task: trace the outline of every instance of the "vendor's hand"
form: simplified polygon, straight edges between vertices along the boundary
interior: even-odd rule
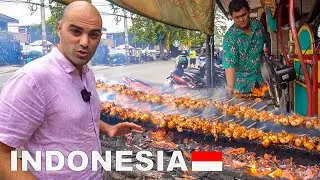
[[[110,127],[110,129],[108,131],[108,136],[110,137],[119,136],[123,136],[129,133],[141,133],[143,132],[143,128],[140,126],[133,123],[127,122],[122,122]]]
[[[234,93],[234,89],[232,88],[227,88],[226,95],[227,98],[229,99],[233,97]]]
[[[267,57],[270,53],[268,48],[267,48],[262,49],[264,50],[264,53]]]

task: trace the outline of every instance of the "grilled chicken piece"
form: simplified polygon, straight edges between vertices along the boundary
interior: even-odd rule
[[[268,137],[267,137],[263,139],[262,144],[264,147],[269,147],[272,142],[271,141]]]
[[[279,120],[279,121],[282,125],[287,126],[291,125],[290,124],[289,119],[288,117],[284,117],[280,119]]]
[[[290,144],[294,139],[296,135],[294,134],[289,134],[286,132],[280,132],[278,136],[280,143],[285,144]]]
[[[292,126],[299,126],[305,122],[305,118],[298,116],[290,116],[289,118],[289,122],[291,125]]]
[[[229,128],[225,128],[227,129],[224,129],[223,134],[227,137],[231,138],[233,134],[233,129]]]
[[[295,138],[294,142],[296,147],[301,147],[303,144],[305,140],[305,137],[304,136],[300,136],[300,137]]]
[[[310,151],[311,151],[316,147],[315,144],[314,139],[310,139],[312,138],[308,139],[303,142],[303,146]]]
[[[243,126],[238,126],[240,127],[236,127],[233,132],[233,138],[236,139],[240,139],[242,134],[245,132],[245,127]]]
[[[150,115],[147,113],[142,113],[142,117],[141,115],[140,119],[143,123],[144,122],[150,121],[151,119]]]

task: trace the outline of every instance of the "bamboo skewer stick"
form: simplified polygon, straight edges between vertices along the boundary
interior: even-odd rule
[[[216,94],[218,95],[213,96],[203,99],[204,100],[208,100],[218,97],[220,97],[220,94]]]
[[[256,129],[258,130],[262,130],[266,128],[268,126],[263,126],[263,127]]]
[[[209,119],[217,117],[214,113],[213,115],[212,115],[206,118],[208,118]]]
[[[211,111],[207,112],[205,112],[195,116],[193,118],[199,117],[204,115],[207,114],[211,113]]]
[[[235,99],[236,99],[234,96],[233,98],[226,101],[223,103],[228,103],[234,100]]]
[[[260,111],[266,108],[268,105],[264,105],[264,106],[257,110]]]
[[[253,103],[251,106],[250,104],[250,108],[251,108],[257,104],[259,103],[257,102]]]
[[[226,99],[226,97],[221,97],[221,98],[213,100],[211,101],[220,101],[224,99]]]
[[[226,122],[230,123],[228,122],[233,122],[235,120],[233,119],[230,120]]]
[[[215,120],[216,120],[220,119],[226,115],[227,114],[224,114],[220,116],[219,117],[214,119]]]
[[[237,105],[241,105],[245,103],[246,102],[241,102],[239,103],[235,104]]]
[[[247,128],[249,129],[258,123],[256,122],[254,122],[254,123],[248,126]]]
[[[152,111],[153,111],[162,107],[165,107],[162,105],[158,105],[160,106],[157,106],[153,108],[152,107]]]
[[[238,124],[241,125],[245,122],[249,120],[247,119],[244,120],[240,123]]]

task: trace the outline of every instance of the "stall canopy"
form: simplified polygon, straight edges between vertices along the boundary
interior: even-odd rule
[[[137,14],[171,25],[193,30],[198,30],[203,32],[207,34],[213,34],[213,30],[214,0],[107,0],[113,3],[128,10],[133,13]]]
[[[171,25],[183,28],[200,31],[213,36],[213,28],[214,6],[214,0],[106,0],[126,9],[131,12],[161,22]],[[53,0],[65,4],[69,4],[75,0]]]

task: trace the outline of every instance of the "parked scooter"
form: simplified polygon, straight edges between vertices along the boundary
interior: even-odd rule
[[[184,69],[183,64],[180,60],[174,70],[171,71],[169,76],[167,79],[167,84],[175,89],[180,88],[189,88],[194,89],[207,87],[204,79],[205,75],[205,64],[202,64],[200,69],[194,69],[196,68],[185,70]]]
[[[164,85],[156,84],[149,82],[141,80],[136,79],[136,78],[124,76],[122,79],[126,84],[128,86],[136,90],[146,91],[156,93],[171,93],[175,90],[168,86]]]

